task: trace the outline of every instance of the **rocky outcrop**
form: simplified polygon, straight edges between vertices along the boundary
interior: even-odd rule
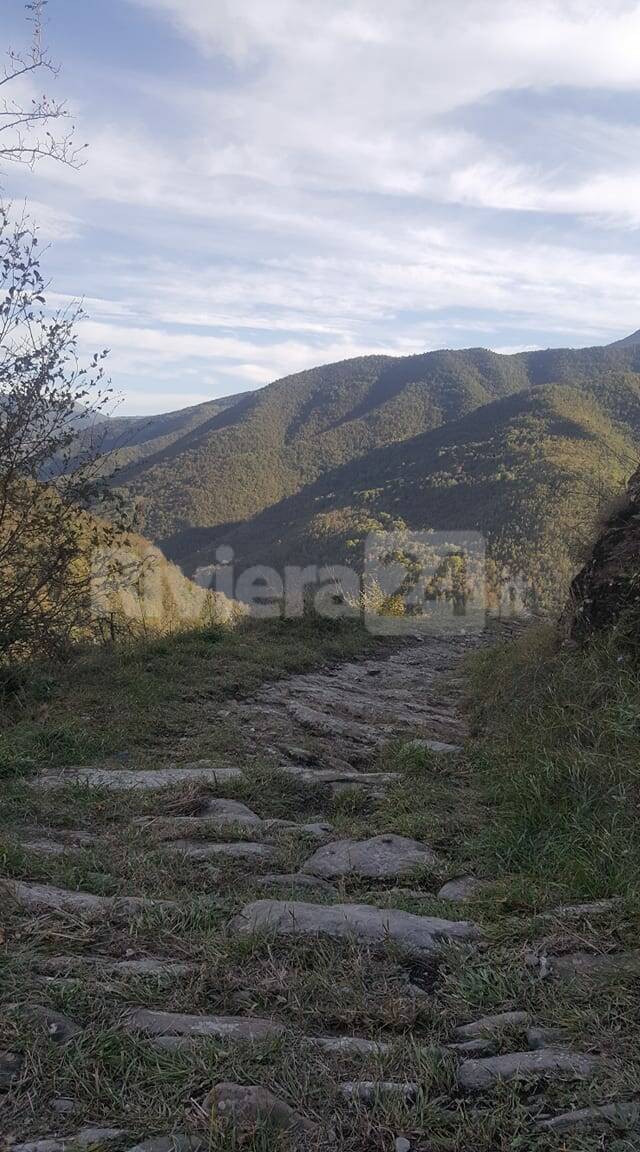
[[[583,641],[592,634],[611,628],[627,619],[632,620],[640,615],[640,468],[629,481],[627,499],[623,506],[610,515],[587,563],[575,578],[571,586],[570,599],[562,619],[563,629],[572,640]]]

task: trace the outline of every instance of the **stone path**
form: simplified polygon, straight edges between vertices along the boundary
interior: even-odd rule
[[[476,1125],[508,1086],[588,1083],[607,1066],[603,1055],[544,1026],[506,994],[501,1012],[449,1015],[433,996],[440,965],[463,976],[491,955],[492,939],[484,920],[492,884],[473,875],[451,876],[451,845],[433,845],[394,832],[341,836],[325,813],[346,788],[365,813],[396,786],[411,789],[401,771],[380,770],[379,753],[398,739],[433,757],[425,762],[435,781],[453,778],[468,733],[461,707],[460,660],[473,644],[466,638],[431,638],[402,648],[386,659],[351,663],[267,685],[252,698],[225,707],[224,722],[240,726],[248,762],[224,765],[165,762],[150,768],[102,766],[45,773],[31,783],[34,797],[54,796],[58,788],[76,784],[83,799],[113,793],[121,805],[116,823],[86,829],[29,824],[15,833],[25,853],[25,872],[1,883],[17,947],[28,941],[6,1033],[16,1044],[0,1054],[0,1101],[13,1125],[32,1113],[28,1142],[15,1143],[14,1152],[64,1152],[76,1146],[151,1152],[233,1146],[209,1142],[208,1128],[231,1124],[242,1137],[265,1122],[291,1142],[276,1147],[404,1149],[458,1148],[456,1126],[465,1123],[480,1149],[494,1147]],[[640,1106],[632,1101],[571,1108],[556,1105],[535,1096],[530,1132],[606,1131],[640,1122]],[[325,809],[290,819],[262,814],[260,796],[223,796],[224,789],[251,789],[253,755],[265,757],[279,780],[326,795]],[[189,1073],[194,1078],[151,1139],[128,1095],[135,1059],[167,1085]],[[616,955],[600,957],[577,950],[574,955],[522,957],[523,981],[563,981],[615,969]],[[61,1061],[68,1058],[96,1088],[90,1102],[65,1097],[45,1079],[35,1104],[32,1079],[56,1042],[55,1084],[73,1081]],[[143,861],[135,891],[95,891],[111,858]],[[123,1091],[100,1091],[99,1057],[91,1046],[98,1030],[112,1067],[118,1043],[130,1045],[118,1066]],[[144,860],[163,883],[190,883],[190,900],[147,892]],[[555,910],[566,922],[612,912],[610,903]],[[437,1113],[452,1135],[449,1143],[430,1144],[428,1129]],[[73,883],[47,882],[45,867],[70,869]],[[303,1103],[311,1067],[322,1089],[309,1106]],[[622,968],[640,968],[640,956],[629,952],[616,958]],[[82,874],[73,870],[84,851],[93,861]],[[180,797],[190,795],[192,811],[180,812]],[[323,1114],[324,1098],[330,1099],[331,1124]],[[266,1077],[270,1066],[280,1067],[275,1081]],[[326,1008],[315,1006],[321,984]],[[412,900],[430,910],[409,911]],[[431,1076],[437,1102],[429,1103]]]

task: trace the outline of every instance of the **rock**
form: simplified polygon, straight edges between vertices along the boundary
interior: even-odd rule
[[[136,1009],[129,1014],[124,1023],[125,1031],[142,1032],[150,1036],[208,1037],[225,1040],[244,1041],[258,1041],[279,1036],[283,1031],[283,1026],[271,1020],[245,1017],[191,1015],[144,1009]]]
[[[139,897],[104,897],[88,893],[59,889],[49,885],[29,884],[18,881],[5,879],[0,882],[0,894],[4,892],[24,907],[38,911],[68,913],[74,915],[82,914],[94,919],[99,919],[120,913],[135,914],[150,908],[169,910],[174,910],[179,907],[174,901],[156,900]]]
[[[562,905],[541,914],[541,919],[588,919],[594,916],[605,914],[614,910],[619,904],[615,899],[603,899],[598,901],[572,905]]]
[[[89,768],[67,769],[57,772],[44,773],[29,782],[36,787],[47,790],[63,787],[70,784],[96,788],[106,788],[114,790],[142,789],[143,790],[158,789],[174,785],[202,783],[214,786],[241,778],[243,773],[241,768],[187,767],[174,767],[142,770]]]
[[[528,1028],[526,1033],[527,1039],[527,1043],[530,1049],[535,1050],[552,1047],[562,1047],[567,1038],[561,1029],[553,1028],[546,1028],[537,1026]]]
[[[176,840],[163,845],[164,850],[179,852],[191,859],[197,860],[223,857],[237,859],[252,859],[256,858],[267,859],[271,857],[274,851],[273,847],[263,843],[249,842],[216,842],[180,840]]]
[[[407,1138],[403,1137],[397,1137],[394,1143],[394,1152],[410,1152],[411,1147],[410,1142]]]
[[[242,936],[250,936],[261,930],[283,936],[307,936],[327,935],[334,938],[353,938],[369,944],[382,944],[391,939],[408,951],[420,954],[432,954],[438,952],[442,941],[477,940],[481,933],[475,924],[464,921],[452,921],[420,916],[393,909],[380,909],[364,904],[319,905],[293,901],[261,900],[249,904],[229,923],[230,931]]]
[[[40,855],[58,856],[74,850],[75,845],[64,842],[51,839],[41,838],[36,838],[29,840],[24,840],[20,841],[20,846],[23,850]]]
[[[304,783],[313,784],[346,785],[358,785],[382,788],[400,779],[400,773],[394,772],[361,772],[356,770],[320,769],[284,765],[277,769],[279,773],[290,776]]]
[[[296,701],[290,701],[287,706],[290,713],[304,728],[317,733],[373,746],[379,743],[383,735],[381,731],[371,726],[362,724],[352,720],[346,720]]]
[[[460,1087],[468,1091],[482,1090],[494,1087],[497,1083],[525,1079],[535,1080],[560,1079],[567,1077],[573,1079],[587,1079],[596,1072],[600,1062],[591,1056],[558,1049],[542,1049],[538,1051],[517,1052],[481,1059],[471,1059],[463,1062],[458,1070],[458,1080]]]
[[[640,949],[623,953],[595,954],[580,952],[560,957],[550,956],[545,958],[549,972],[552,976],[564,979],[580,978],[596,980],[624,974],[633,974],[640,971]]]
[[[377,1100],[386,1098],[394,1100],[400,1100],[411,1104],[416,1098],[420,1087],[415,1083],[403,1083],[379,1080],[381,1081],[367,1081],[345,1082],[340,1085],[340,1090],[344,1097],[355,1102],[366,1104],[372,1104]]]
[[[383,1055],[390,1051],[391,1045],[387,1043],[350,1036],[342,1037],[320,1037],[308,1038],[307,1042],[313,1046],[329,1053],[364,1056],[376,1056]]]
[[[616,1103],[568,1112],[546,1120],[538,1121],[540,1127],[553,1132],[569,1132],[577,1130],[609,1131],[613,1128],[626,1129],[633,1127],[640,1127],[640,1103]]]
[[[45,1138],[30,1142],[12,1145],[11,1152],[69,1152],[78,1149],[107,1147],[113,1144],[122,1142],[127,1136],[127,1130],[107,1128],[83,1128],[72,1136],[52,1137]]]
[[[51,1101],[50,1107],[52,1111],[60,1115],[66,1115],[71,1114],[78,1109],[78,1103],[76,1100],[69,1098],[59,1098]]]
[[[295,1134],[312,1133],[315,1129],[315,1125],[295,1111],[284,1101],[274,1095],[264,1087],[256,1086],[246,1086],[233,1083],[218,1083],[207,1096],[205,1103],[219,1120],[231,1122],[234,1130],[243,1129],[251,1131],[258,1125],[264,1125],[270,1128]]]
[[[254,883],[258,886],[267,888],[276,887],[289,889],[298,888],[314,889],[329,894],[335,894],[335,888],[319,877],[297,873],[289,874],[271,874],[254,878]]]
[[[282,751],[294,761],[299,761],[303,764],[313,764],[318,762],[318,754],[301,747],[282,745]]]
[[[17,1053],[6,1050],[0,1050],[0,1090],[5,1090],[10,1088],[13,1082],[18,1076],[21,1070],[23,1063],[23,1057]]]
[[[640,537],[639,519],[640,507],[640,468],[628,482],[626,501],[616,505],[602,527],[590,558],[572,582],[568,601],[561,618],[561,630],[572,640],[581,643],[599,633],[612,634],[617,622],[626,614],[630,615],[637,610],[637,560]],[[622,654],[629,646],[620,644]]]
[[[209,1140],[202,1137],[186,1133],[175,1133],[169,1136],[153,1137],[128,1149],[127,1152],[208,1152],[210,1145]]]
[[[485,1056],[493,1055],[496,1051],[497,1047],[496,1040],[477,1038],[461,1042],[451,1043],[447,1045],[447,1049],[459,1055],[477,1055]]]
[[[37,959],[35,965],[37,971],[46,974],[63,974],[87,968],[93,968],[101,973],[125,976],[152,976],[165,977],[190,975],[198,967],[193,964],[159,958],[116,959],[106,956],[80,955],[64,955]]]
[[[437,894],[438,899],[454,902],[463,902],[475,899],[481,895],[483,891],[489,886],[488,882],[484,881],[472,876],[464,876],[449,881],[442,886]]]
[[[455,1028],[455,1037],[462,1041],[482,1037],[493,1036],[508,1028],[518,1027],[523,1028],[529,1024],[530,1017],[528,1013],[523,1011],[512,1011],[483,1017],[473,1022]]]
[[[303,833],[321,839],[326,837],[332,834],[334,830],[332,824],[325,822],[314,822],[305,824],[299,826],[299,830]]]
[[[222,798],[211,798],[207,802],[205,807],[196,818],[222,824],[261,825],[262,819],[246,805],[238,801]]]
[[[56,1043],[65,1044],[81,1034],[82,1030],[79,1025],[65,1016],[44,1006],[35,1006],[29,1005],[22,1009],[24,1015],[28,1018],[45,1027],[50,1038]]]
[[[408,747],[423,748],[438,754],[456,754],[462,752],[462,746],[460,745],[433,739],[424,739],[418,738],[409,742]]]
[[[407,875],[419,868],[432,868],[439,863],[438,858],[430,848],[414,840],[386,833],[364,841],[349,839],[335,842],[319,848],[313,856],[302,865],[304,872],[328,878],[347,876],[351,875],[379,879],[395,878]]]
[[[380,786],[374,786],[365,782],[359,781],[353,781],[349,782],[335,782],[330,784],[331,794],[334,799],[346,793],[353,793],[354,789],[361,788],[366,792],[366,796],[369,801],[380,801],[386,799],[386,785]]]

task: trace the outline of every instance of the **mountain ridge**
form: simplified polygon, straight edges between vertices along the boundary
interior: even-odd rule
[[[158,541],[185,529],[211,526],[252,516],[294,493],[329,469],[377,448],[430,430],[498,398],[536,384],[567,381],[593,382],[606,369],[640,371],[640,350],[634,345],[617,349],[597,348],[580,350],[560,349],[504,355],[481,349],[430,352],[408,357],[359,357],[288,376],[242,397],[165,444],[155,444],[122,469],[116,481],[143,506],[145,531]]]
[[[573,541],[572,548],[555,546],[552,520],[566,521],[569,507],[582,503],[587,537],[601,503],[613,496],[635,466],[640,446],[640,346],[632,341],[622,345],[498,354],[486,349],[440,350],[406,357],[368,356],[333,363],[282,378],[261,389],[169,415],[155,420],[153,441],[143,442],[114,479],[125,495],[142,509],[144,531],[189,572],[211,563],[216,546],[223,542],[236,547],[243,563],[299,563],[326,559],[346,561],[345,540],[362,541],[362,526],[378,528],[396,513],[410,527],[476,528],[488,532],[497,563],[540,566],[543,551],[567,573],[581,558],[575,533],[565,524],[564,535]],[[464,485],[456,473],[455,452],[463,459]],[[579,497],[586,480],[599,495]],[[561,518],[556,510],[563,484],[566,490]],[[322,515],[309,501],[323,504]],[[438,454],[447,457],[439,468]]]

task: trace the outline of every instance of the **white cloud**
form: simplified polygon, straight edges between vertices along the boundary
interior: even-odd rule
[[[134,396],[158,383],[177,397],[184,379],[197,397],[255,385],[311,365],[364,352],[407,352],[470,341],[517,349],[549,341],[597,342],[639,324],[640,130],[591,105],[598,91],[620,101],[640,90],[640,4],[617,0],[486,0],[181,0],[129,0],[141,16],[184,38],[194,54],[194,74],[168,80],[160,67],[127,78],[126,100],[114,92],[106,106],[85,90],[81,133],[92,141],[88,163],[82,170],[37,169],[38,214],[63,244],[53,252],[59,301],[83,295],[91,318],[82,328],[85,346],[112,346],[112,373]],[[503,114],[525,102],[538,146]]]

